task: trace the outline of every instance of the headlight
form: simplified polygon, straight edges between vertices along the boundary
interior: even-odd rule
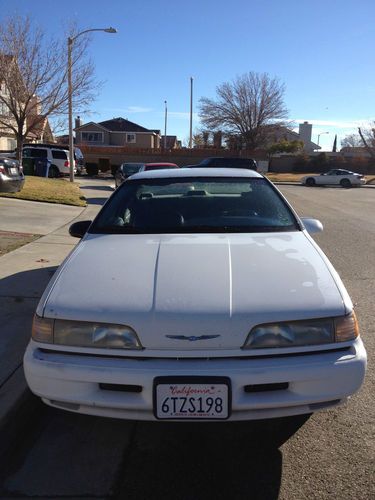
[[[326,344],[352,340],[359,335],[357,321],[354,312],[349,315],[344,317],[282,323],[259,325],[252,329],[243,347],[244,349],[273,348],[303,346]]]
[[[85,322],[64,320],[52,320],[35,316],[34,323],[39,328],[33,328],[32,338],[37,341],[42,342],[47,342],[60,345],[88,347],[131,349],[143,349],[134,330],[127,326],[115,324]],[[49,336],[44,332],[48,331]]]

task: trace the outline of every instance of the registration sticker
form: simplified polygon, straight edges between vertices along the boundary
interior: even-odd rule
[[[168,377],[168,380],[164,378],[159,378],[155,380],[154,389],[154,413],[157,419],[226,419],[229,417],[230,399],[230,384],[228,379],[191,379],[174,379]]]

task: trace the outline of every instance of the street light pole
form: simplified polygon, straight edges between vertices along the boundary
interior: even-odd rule
[[[325,132],[323,132],[319,134],[318,135],[318,139],[317,144],[319,147],[320,136],[325,134],[329,134],[329,131]]]
[[[79,33],[73,37],[68,37],[67,45],[68,47],[68,69],[67,73],[68,79],[68,110],[69,132],[69,154],[70,176],[70,182],[74,182],[74,152],[73,129],[73,123],[72,96],[73,92],[72,83],[72,50],[74,41],[80,36],[86,33],[96,31],[100,31],[108,33],[117,33],[116,29],[112,27],[107,28],[99,29],[88,29],[83,31]]]

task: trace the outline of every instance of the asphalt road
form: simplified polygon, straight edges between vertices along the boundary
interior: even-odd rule
[[[375,189],[308,188],[297,186],[283,186],[282,190],[300,215],[320,218],[326,230],[316,238],[340,274],[355,304],[370,363],[364,388],[343,407],[315,414],[310,419],[288,420],[262,423],[200,424],[143,423],[109,420],[66,413],[40,405],[19,430],[18,438],[0,468],[0,498],[110,498],[175,500],[222,499],[300,500],[305,499],[375,499],[374,372],[372,364],[375,349],[373,311],[373,301],[375,286]]]

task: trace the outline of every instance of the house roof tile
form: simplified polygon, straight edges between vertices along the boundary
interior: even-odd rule
[[[100,122],[98,124],[104,127],[110,131],[117,132],[153,132],[153,130],[147,129],[124,118],[118,117],[113,119]]]

